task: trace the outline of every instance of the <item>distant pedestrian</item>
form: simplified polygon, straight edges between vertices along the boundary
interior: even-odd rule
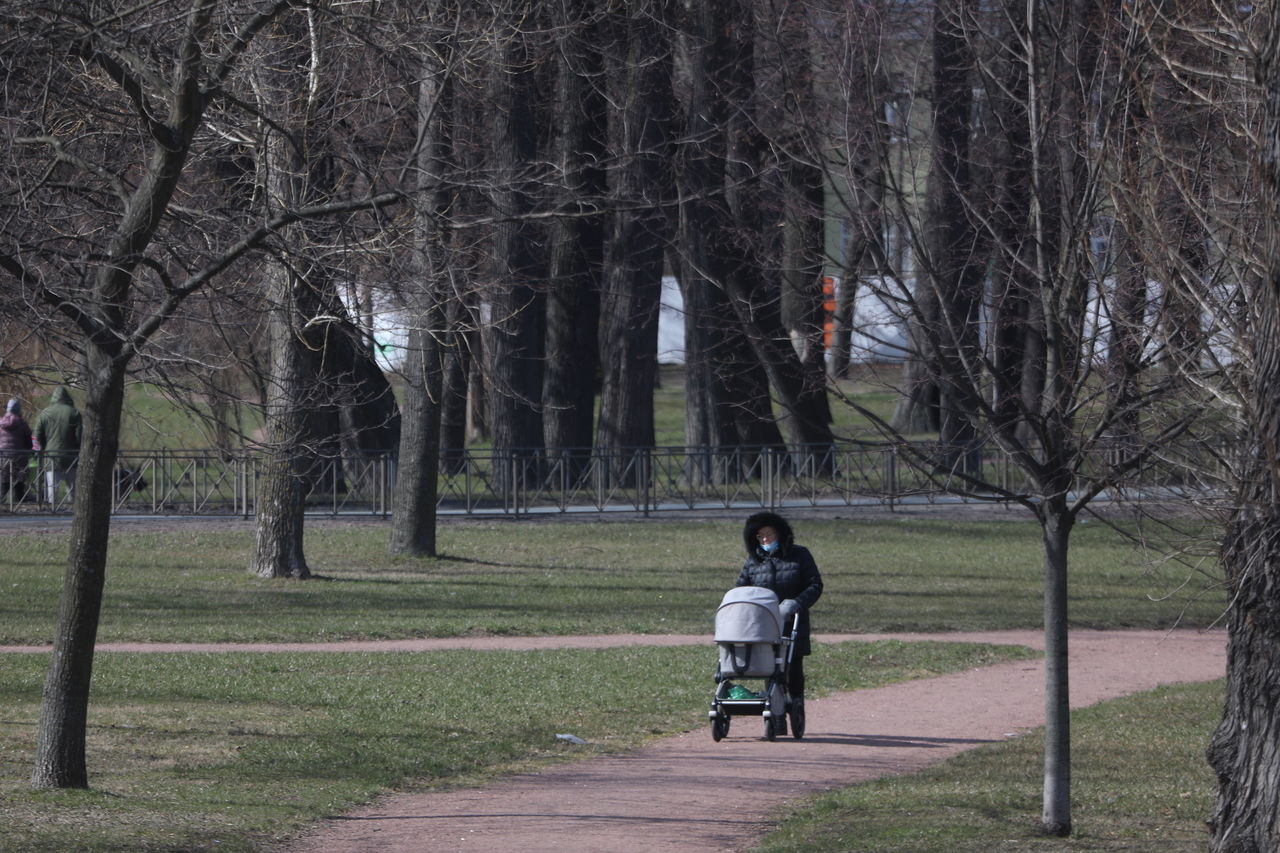
[[[46,499],[51,504],[57,503],[57,484],[66,482],[68,499],[74,494],[74,490],[81,437],[81,415],[75,407],[69,391],[60,385],[51,396],[50,403],[37,417],[34,427],[35,449],[41,452],[45,475]]]
[[[25,498],[27,490],[27,471],[33,447],[33,432],[22,415],[21,404],[17,398],[10,398],[7,404],[5,414],[0,417],[0,502],[8,500],[19,503]]]

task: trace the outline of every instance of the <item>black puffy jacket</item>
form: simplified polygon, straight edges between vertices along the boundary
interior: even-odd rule
[[[781,516],[770,512],[760,512],[749,517],[744,527],[744,540],[747,556],[735,586],[760,586],[773,590],[781,600],[793,599],[800,605],[796,653],[804,656],[811,652],[809,609],[818,601],[824,587],[821,576],[814,560],[808,549],[795,544],[791,527]],[[772,526],[778,531],[779,548],[771,555],[762,552],[756,540],[756,533],[764,526]]]

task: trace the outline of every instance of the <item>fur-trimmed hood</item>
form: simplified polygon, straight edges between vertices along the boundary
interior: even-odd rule
[[[756,540],[756,534],[761,527],[772,526],[777,530],[780,548],[785,549],[793,544],[794,540],[793,530],[787,521],[778,514],[766,511],[753,514],[745,522],[743,534],[744,544],[746,553],[749,558],[756,557],[758,553],[758,544]]]

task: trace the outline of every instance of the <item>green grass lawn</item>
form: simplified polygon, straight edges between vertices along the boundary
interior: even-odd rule
[[[491,634],[706,633],[718,601],[736,578],[743,556],[739,523],[671,520],[654,523],[454,523],[441,526],[439,560],[386,557],[387,525],[312,524],[307,535],[307,556],[319,579],[306,583],[261,580],[246,573],[253,532],[244,524],[178,526],[166,533],[136,532],[113,536],[99,639],[174,641],[306,640]],[[827,587],[814,615],[816,630],[840,632],[1038,627],[1042,616],[1039,529],[1031,522],[973,523],[926,521],[797,521],[798,536],[815,554]],[[1085,524],[1076,529],[1071,545],[1072,621],[1078,627],[1205,625],[1217,620],[1224,605],[1209,576],[1191,573],[1175,564],[1147,565],[1141,553],[1103,526]],[[36,643],[50,640],[65,557],[56,538],[46,534],[4,536],[0,643]]]
[[[705,725],[716,652],[708,646],[559,651],[338,654],[98,655],[89,742],[92,791],[35,792],[27,789],[45,656],[9,655],[0,669],[0,782],[0,852],[17,853],[80,851],[250,851],[306,820],[341,812],[392,788],[474,783],[499,773],[637,746],[656,737]],[[814,694],[961,669],[1029,653],[1023,650],[959,644],[848,643],[822,647],[814,657],[812,682]],[[560,732],[574,733],[591,744],[580,748],[555,739]]]
[[[964,753],[945,763],[913,775],[887,778],[820,796],[787,814],[780,829],[757,848],[757,853],[1030,853],[1081,851],[1096,853],[1190,853],[1207,849],[1206,819],[1212,812],[1215,781],[1203,752],[1221,715],[1223,683],[1166,687],[1072,713],[1072,796],[1075,830],[1069,839],[1039,836],[1034,825],[1041,811],[1042,733],[1036,733]]]
[[[634,747],[652,738],[704,725],[714,650],[691,648],[526,652],[136,655],[101,652],[96,659],[89,739],[91,792],[35,792],[27,789],[45,655],[0,656],[0,851],[249,851],[318,815],[335,813],[395,788],[464,784],[545,762]],[[441,560],[387,558],[385,524],[311,524],[307,537],[309,559],[320,578],[310,582],[260,580],[245,571],[253,533],[246,524],[174,526],[162,533],[117,524],[113,538],[100,639],[286,640],[506,633],[710,632],[713,610],[742,563],[739,523],[665,520],[645,523],[450,523],[441,528]],[[1038,528],[1025,521],[987,523],[799,520],[796,531],[818,558],[828,589],[813,615],[819,631],[1036,627],[1041,613]],[[881,832],[857,848],[835,815],[846,810],[861,832],[865,805],[832,805],[794,834],[830,838],[823,850],[980,850],[994,839],[1018,839],[1030,849],[1136,850],[1139,846],[1048,847],[1033,835],[1040,775],[1033,765],[1038,740],[1015,741],[1026,754],[996,752],[980,777],[961,765],[949,782],[876,799]],[[1209,577],[1149,566],[1107,527],[1083,525],[1072,543],[1073,623],[1082,626],[1208,624],[1225,606]],[[1170,739],[1185,739],[1201,752],[1217,700],[1210,690],[1191,700],[1201,711],[1186,731],[1131,715],[1124,746],[1152,753],[1129,774],[1122,759],[1105,783],[1135,826],[1124,844],[1164,842],[1166,803],[1145,793],[1155,781],[1191,794],[1179,807],[1200,815],[1212,781],[1182,782],[1204,759],[1161,758]],[[51,636],[65,556],[63,535],[0,536],[0,642],[41,643]],[[813,693],[840,690],[978,665],[1021,650],[940,644],[853,644],[821,645],[809,670]],[[931,830],[906,815],[933,810],[938,789],[977,826],[940,820]],[[585,750],[554,740],[566,730],[592,742]],[[918,833],[894,848],[880,846],[898,829]],[[1078,773],[1103,756],[1077,751]],[[1084,840],[1102,824],[1078,815]],[[1112,723],[1103,723],[1101,754]]]
[[[122,451],[137,452],[164,449],[174,451],[210,448],[213,444],[212,433],[205,420],[209,413],[209,405],[197,399],[186,408],[173,404],[156,385],[136,381],[128,386],[121,424],[120,446]],[[898,366],[854,365],[849,378],[834,383],[832,399],[833,428],[838,438],[868,437],[873,432],[868,421],[841,400],[848,398],[887,419],[891,414],[899,396],[888,386],[897,383]],[[660,368],[659,383],[654,392],[655,444],[661,447],[685,445],[685,380],[683,366],[664,365]],[[260,416],[252,404],[238,404],[242,428],[250,433],[260,425]],[[29,420],[33,420],[47,400],[54,385],[32,390],[34,396],[28,403]],[[73,398],[80,404],[84,394],[72,388]],[[483,449],[488,443],[481,441],[474,448]]]

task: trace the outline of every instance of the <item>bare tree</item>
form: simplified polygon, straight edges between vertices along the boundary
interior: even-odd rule
[[[665,252],[672,233],[672,222],[667,206],[672,196],[672,176],[669,167],[675,116],[672,77],[674,35],[671,29],[674,7],[672,0],[642,0],[629,4],[620,23],[621,46],[609,72],[620,111],[611,132],[614,150],[621,159],[610,184],[614,210],[606,246],[601,335],[603,381],[596,445],[603,452],[615,454],[654,445],[653,392],[656,377],[658,312]],[[627,462],[619,456],[617,466],[620,472]]]
[[[418,23],[425,34],[419,60],[421,71],[417,86],[417,132],[415,163],[417,194],[412,272],[406,300],[410,321],[405,368],[404,423],[397,466],[395,511],[388,551],[431,556],[436,555],[436,513],[446,353],[457,346],[449,327],[447,306],[453,295],[448,264],[449,225],[448,212],[453,196],[450,183],[452,164],[451,127],[455,120],[452,95],[458,10],[452,3],[440,2],[429,7]]]
[[[512,460],[533,455],[543,444],[541,404],[545,319],[547,259],[542,225],[531,218],[538,209],[539,125],[542,109],[538,57],[537,5],[526,0],[513,0],[496,41],[490,69],[492,136],[487,193],[493,220],[490,232],[489,276],[483,293],[489,314],[484,330],[490,433],[494,450]],[[513,467],[501,463],[494,472],[494,482],[501,492],[515,487]]]
[[[208,132],[212,110],[222,110],[245,52],[264,27],[291,6],[281,1],[251,12],[213,0],[195,0],[178,15],[160,18],[148,6],[108,15],[97,7],[65,8],[35,3],[10,4],[3,11],[4,120],[9,129],[4,171],[5,199],[0,266],[24,295],[31,324],[59,334],[78,353],[85,392],[84,427],[68,562],[52,658],[44,692],[33,784],[39,787],[86,787],[85,741],[92,662],[103,590],[110,521],[112,468],[116,457],[126,370],[183,302],[291,222],[395,200],[390,196],[277,211],[275,219],[254,225],[232,218],[244,230],[231,242],[201,242],[202,223],[226,215],[215,201],[196,193],[189,178],[217,138]]]
[[[558,184],[553,202],[559,215],[552,224],[546,324],[546,364],[542,399],[545,443],[549,453],[565,455],[577,450],[578,455],[593,445],[599,348],[600,301],[605,235],[605,215],[601,209],[607,192],[608,113],[604,77],[606,47],[613,37],[606,13],[594,0],[575,0],[556,5],[552,13],[557,42],[555,100],[550,113],[555,117],[554,152]]]
[[[904,433],[881,423],[887,439],[906,451],[912,463],[952,491],[1019,502],[1039,521],[1044,558],[1045,738],[1042,825],[1046,832],[1064,836],[1072,831],[1067,599],[1069,543],[1073,527],[1097,495],[1143,469],[1190,429],[1207,407],[1204,395],[1178,394],[1168,373],[1151,370],[1159,353],[1142,347],[1130,352],[1128,394],[1107,396],[1108,343],[1116,336],[1116,319],[1133,316],[1132,294],[1119,287],[1092,249],[1099,221],[1110,211],[1116,164],[1134,141],[1124,121],[1133,80],[1134,24],[1116,8],[1081,1],[1054,6],[1012,3],[997,7],[952,0],[932,5],[932,120],[907,144],[927,148],[932,164],[924,205],[913,205],[911,175],[885,162],[886,184],[897,189],[889,204],[913,212],[912,241],[918,276],[867,276],[859,285],[901,309],[913,323],[914,379],[933,390],[928,400],[939,416],[937,445],[906,444]],[[992,449],[1017,467],[1017,479],[999,478],[978,451]],[[1124,428],[1128,442],[1111,441]]]
[[[687,17],[684,51],[688,74],[683,135],[679,146],[680,224],[676,255],[684,308],[686,392],[686,445],[721,450],[744,446],[750,454],[764,447],[782,447],[782,436],[773,417],[767,377],[729,301],[724,287],[735,262],[736,227],[730,205],[730,149],[732,137],[743,130],[745,116],[730,100],[738,81],[752,74],[754,45],[751,3],[743,0],[714,0],[692,6]],[[733,477],[738,473],[703,456],[691,474],[704,478]]]
[[[1255,853],[1275,849],[1280,821],[1280,768],[1274,748],[1277,677],[1276,587],[1280,550],[1280,396],[1280,133],[1280,12],[1274,4],[1238,7],[1189,4],[1173,7],[1143,3],[1132,7],[1147,56],[1141,81],[1146,179],[1126,198],[1126,226],[1141,238],[1140,259],[1157,270],[1146,344],[1164,355],[1160,364],[1186,386],[1213,394],[1223,449],[1215,466],[1226,474],[1224,491],[1201,498],[1221,522],[1220,563],[1228,599],[1227,687],[1222,716],[1206,752],[1218,780],[1218,793],[1211,820],[1209,849],[1217,853]],[[1215,347],[1189,347],[1197,328],[1212,336]],[[1189,315],[1192,323],[1177,322],[1172,315]]]

